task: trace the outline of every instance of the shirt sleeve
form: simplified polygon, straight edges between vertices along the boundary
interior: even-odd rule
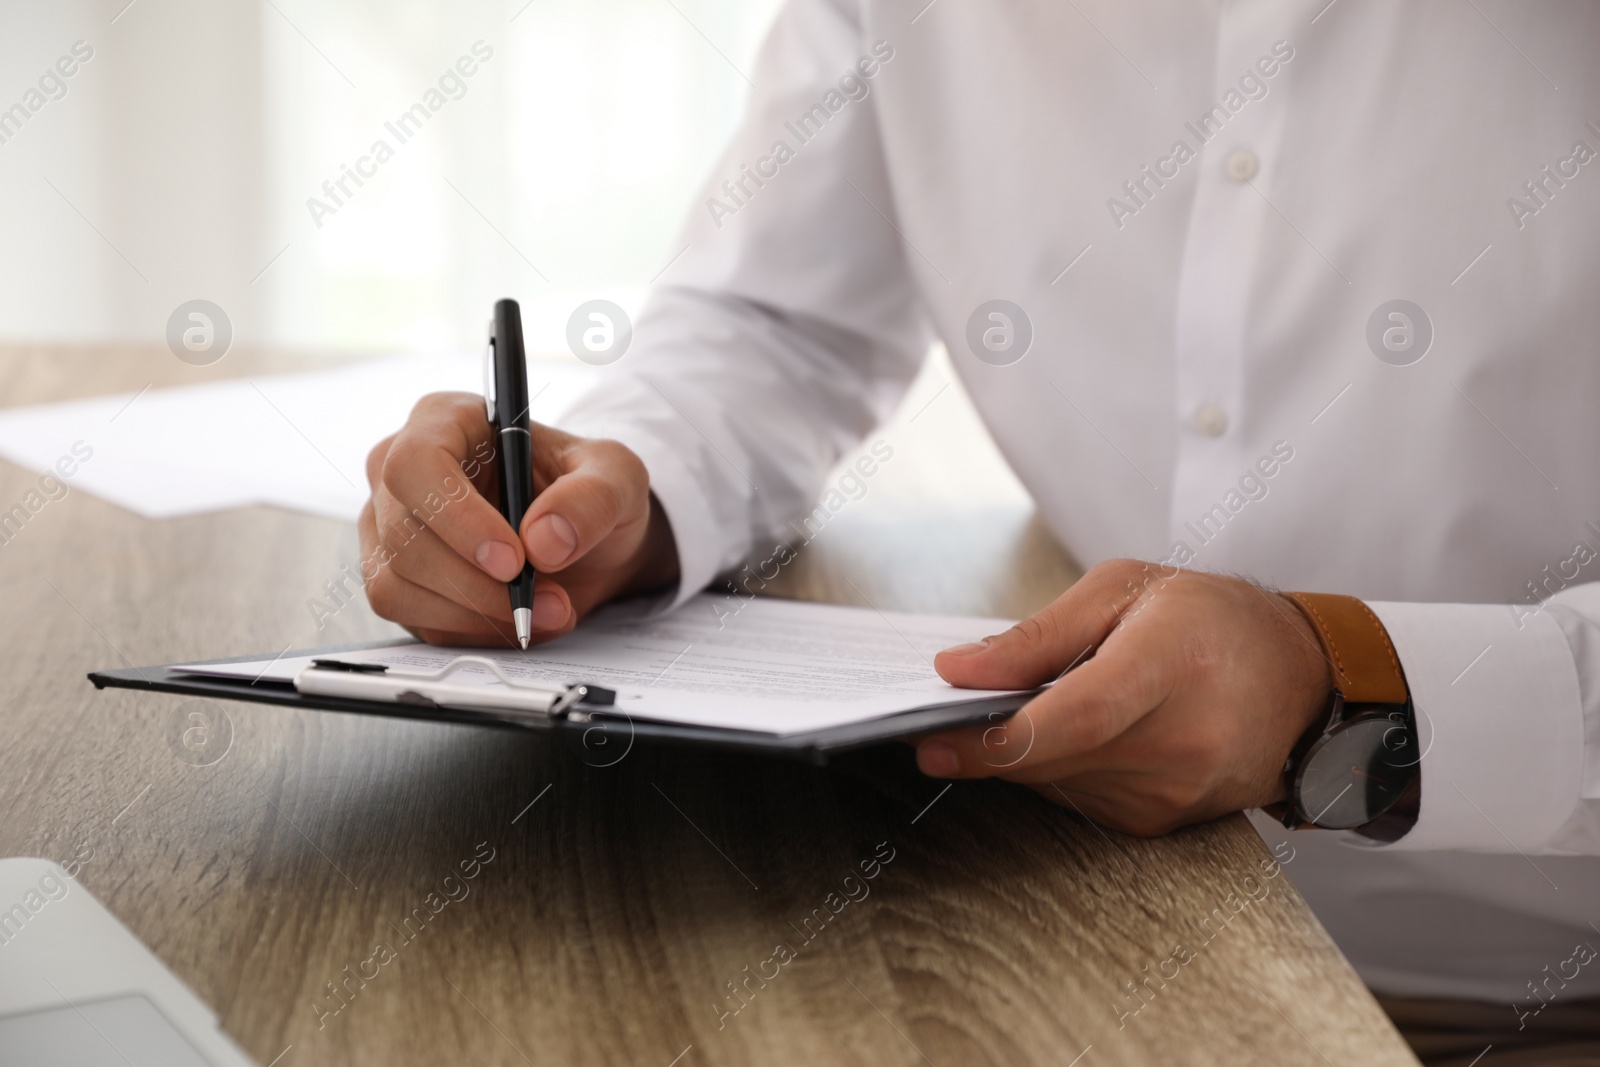
[[[1417,823],[1403,838],[1382,848],[1405,850],[1459,850],[1503,853],[1600,855],[1600,583],[1572,587],[1535,606],[1374,603],[1370,605],[1387,629],[1403,665],[1417,714],[1421,752],[1421,797]]]
[[[570,433],[618,440],[641,457],[676,538],[682,578],[675,597],[659,606],[675,606],[758,550],[795,539],[792,523],[815,503],[830,467],[894,410],[930,347],[934,334],[911,277],[897,227],[875,114],[875,86],[894,76],[893,46],[866,39],[848,0],[795,0],[780,15],[760,55],[749,114],[693,210],[681,244],[688,248],[668,267],[638,318],[630,349],[559,422]]]

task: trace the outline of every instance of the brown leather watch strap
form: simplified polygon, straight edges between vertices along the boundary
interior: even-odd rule
[[[1364,602],[1354,597],[1332,594],[1289,592],[1284,595],[1297,604],[1318,633],[1333,671],[1335,686],[1347,703],[1405,704],[1408,698],[1408,689],[1398,657],[1386,631],[1377,617]]]

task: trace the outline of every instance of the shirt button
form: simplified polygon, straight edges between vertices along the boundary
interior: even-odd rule
[[[1212,404],[1205,404],[1196,409],[1193,418],[1195,427],[1205,435],[1213,438],[1222,436],[1228,428],[1228,416],[1219,406]]]
[[[1259,160],[1254,154],[1248,151],[1241,150],[1231,153],[1226,160],[1226,170],[1229,176],[1239,182],[1247,182],[1257,174],[1259,169]]]

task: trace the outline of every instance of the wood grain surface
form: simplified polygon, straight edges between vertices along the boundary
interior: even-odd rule
[[[994,781],[945,785],[920,777],[903,747],[857,754],[824,769],[672,750],[587,751],[516,732],[227,704],[230,737],[185,745],[192,704],[181,697],[92,689],[85,671],[389,636],[397,631],[355,604],[318,631],[305,602],[357,554],[353,526],[259,507],[151,523],[75,490],[39,513],[0,552],[0,854],[86,859],[77,878],[218,1012],[224,1027],[263,1066],[467,1063],[702,1065],[707,1064],[1395,1064],[1416,1062],[1282,872],[1240,815],[1150,841],[1109,833],[1028,791]],[[765,592],[904,610],[1021,615],[1051,600],[1077,573],[1035,520],[953,386],[941,389],[936,366],[884,434],[895,455]],[[239,351],[202,372],[157,349],[0,349],[0,405],[287,369],[305,361]],[[37,484],[37,475],[0,462],[0,511]],[[985,479],[958,508],[950,481]]]

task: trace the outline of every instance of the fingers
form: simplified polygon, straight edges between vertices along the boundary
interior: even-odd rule
[[[1096,566],[1046,608],[1004,632],[976,643],[945,650],[936,657],[934,667],[952,685],[969,688],[1028,688],[1046,683],[1069,667],[1083,662],[1115,626],[1123,611],[1138,598],[1154,567],[1137,561],[1118,560]]]
[[[933,776],[970,778],[1000,775],[1021,782],[1044,782],[1066,777],[1091,765],[1093,752],[1127,732],[1166,700],[1171,691],[1173,674],[1164,655],[1163,627],[1140,627],[1120,631],[1104,644],[1095,657],[1069,673],[1010,718],[990,726],[970,727],[925,738],[918,744],[917,761],[923,772]]]
[[[482,399],[467,393],[441,393],[424,397],[414,409],[404,428],[369,457],[369,476],[376,492],[381,484],[410,518],[397,520],[427,527],[460,558],[471,561],[489,576],[505,583],[521,570],[524,558],[521,541],[493,504],[478,491],[463,472],[464,464],[478,469],[494,456]]]
[[[495,620],[469,606],[455,603],[402,577],[393,565],[397,557],[395,547],[380,534],[373,501],[369,501],[360,514],[358,524],[363,557],[362,574],[369,603],[376,614],[414,629],[423,628],[477,638],[483,643],[498,644]]]
[[[613,594],[625,582],[650,529],[649,477],[641,460],[618,442],[578,438],[547,427],[532,425],[535,501],[515,531],[484,492],[494,488],[495,446],[480,398],[468,393],[429,395],[417,404],[403,429],[374,448],[367,461],[373,492],[360,524],[364,548],[382,563],[367,584],[373,609],[428,639],[504,643],[511,631],[506,583],[520,572],[526,558],[542,573],[567,571],[561,582],[539,580],[533,602],[535,636],[547,638],[571,629],[579,612]]]
[[[533,430],[534,448],[555,476],[532,503],[521,525],[522,544],[538,571],[557,572],[588,556],[598,545],[627,527],[641,539],[649,516],[649,478],[641,460],[625,447],[613,441],[580,439],[535,424]],[[618,547],[631,551],[635,544]]]
[[[385,512],[406,515],[386,492],[380,489],[360,514],[359,527],[363,551],[362,573],[369,602],[376,614],[405,626],[427,642],[449,644],[506,645],[515,643],[506,586],[475,569],[429,531],[383,522]],[[576,619],[569,597],[556,581],[540,581],[533,600],[535,640],[546,640],[569,630]]]
[[[393,556],[387,567],[398,577],[489,618],[510,623],[510,604],[506,583],[491,577],[456,553],[429,528],[416,526],[388,493],[380,490],[375,499],[375,520],[379,534]],[[573,617],[570,602],[556,593],[557,585],[546,580],[536,583],[532,605],[532,628],[547,635],[567,630]],[[414,620],[404,616],[398,620],[410,625]]]

